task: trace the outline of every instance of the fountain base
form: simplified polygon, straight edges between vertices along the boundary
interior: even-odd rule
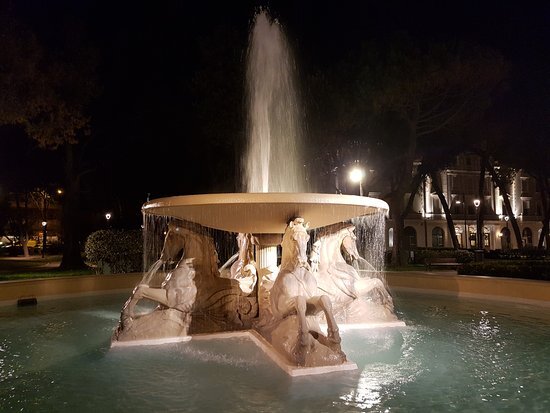
[[[210,340],[234,338],[245,338],[249,339],[263,351],[275,364],[289,375],[293,377],[324,374],[334,372],[354,370],[358,368],[356,363],[349,361],[336,365],[309,367],[304,367],[296,366],[288,362],[284,357],[280,355],[270,343],[255,330],[247,330],[243,331],[225,332],[221,333],[193,335],[193,340]]]

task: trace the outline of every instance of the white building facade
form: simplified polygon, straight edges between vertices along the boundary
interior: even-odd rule
[[[478,156],[473,154],[463,154],[458,156],[454,165],[440,172],[441,188],[451,212],[456,233],[461,248],[493,250],[498,249],[504,250],[515,249],[519,247],[509,221],[510,213],[506,209],[499,189],[494,186],[489,173],[485,174],[484,183],[483,246],[478,246],[476,241],[477,215],[480,212],[474,201],[479,198],[480,160]],[[405,219],[404,248],[410,250],[419,247],[437,248],[452,247],[452,242],[443,208],[430,179],[426,179],[422,184],[420,193],[416,195],[412,210]],[[542,204],[535,180],[521,171],[518,171],[508,189],[510,196],[511,209],[518,223],[524,247],[537,246],[542,226]],[[392,220],[387,224],[388,247],[392,247],[393,237]]]

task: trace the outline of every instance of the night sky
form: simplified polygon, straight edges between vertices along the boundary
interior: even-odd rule
[[[114,210],[125,216],[127,225],[139,225],[139,210],[149,193],[151,197],[237,190],[238,158],[243,148],[242,139],[206,138],[209,123],[221,130],[227,125],[244,134],[242,86],[248,31],[257,6],[267,5],[284,27],[295,52],[301,78],[315,71],[329,68],[356,51],[364,41],[382,39],[398,32],[406,32],[420,41],[466,41],[497,49],[512,63],[513,79],[509,86],[508,100],[525,103],[525,111],[536,102],[548,102],[548,90],[539,85],[550,76],[550,5],[539,2],[475,1],[445,2],[392,1],[252,1],[196,2],[180,1],[142,2],[75,0],[29,0],[23,2],[3,1],[1,6],[32,27],[44,44],[55,45],[62,31],[75,25],[99,51],[99,83],[102,90],[90,109],[92,120],[92,138],[83,153],[83,166],[91,170],[84,180],[84,198],[90,211]],[[2,147],[0,154],[0,186],[10,189],[16,186],[63,182],[61,153],[40,149],[16,127],[1,127],[0,132]],[[218,78],[208,81],[212,73]],[[219,118],[232,118],[220,123]],[[503,103],[503,116],[507,109]]]

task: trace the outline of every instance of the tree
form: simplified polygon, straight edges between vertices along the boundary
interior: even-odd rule
[[[96,80],[97,52],[83,40],[80,30],[72,26],[62,32],[61,41],[48,48],[39,43],[32,31],[7,17],[6,31],[1,34],[7,39],[4,45],[8,60],[4,70],[0,75],[0,82],[7,87],[7,92],[0,102],[0,123],[21,125],[29,136],[37,142],[39,146],[53,150],[65,148],[65,172],[66,180],[63,210],[63,257],[61,268],[71,269],[83,266],[79,244],[78,219],[81,174],[75,154],[79,140],[89,135],[90,118],[86,111],[92,99],[100,92]]]
[[[394,264],[401,264],[403,256],[402,241],[405,214],[404,207],[404,198],[412,183],[414,162],[422,158],[422,153],[429,147],[440,143],[437,139],[443,131],[457,129],[465,126],[488,106],[490,94],[506,76],[507,66],[501,56],[493,51],[474,47],[468,48],[446,44],[441,44],[419,47],[406,37],[396,39],[387,49],[376,49],[370,53],[371,57],[364,67],[360,81],[360,89],[365,101],[370,103],[376,114],[392,113],[402,126],[401,134],[394,137],[399,143],[393,157],[392,167],[390,174],[391,190],[388,198],[394,223],[394,246],[392,258]]]

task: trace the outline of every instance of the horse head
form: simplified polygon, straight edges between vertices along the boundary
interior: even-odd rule
[[[185,244],[184,229],[173,222],[170,222],[165,236],[164,243],[160,259],[164,262],[168,262],[175,261]]]
[[[340,231],[341,244],[346,253],[353,259],[359,259],[360,257],[359,253],[357,249],[356,240],[357,242],[357,237],[355,233],[355,226],[351,225],[344,228]]]
[[[304,218],[296,218],[288,224],[287,228],[283,237],[282,246],[283,246],[282,267],[290,264],[308,269],[310,269],[307,258],[307,244],[310,238],[307,232],[309,225],[307,222],[304,226]]]
[[[217,273],[217,266],[218,256],[212,238],[207,235],[199,233],[178,224],[174,222],[170,222],[168,227],[160,260],[164,262],[171,262],[175,261],[179,258],[179,254],[183,249],[183,254],[180,260],[184,258],[194,258],[196,265],[199,265],[207,260],[210,267],[214,268]]]
[[[242,262],[247,263],[252,260],[253,252],[252,254],[252,249],[251,234],[238,233],[237,237],[237,242],[239,249],[239,258]]]

